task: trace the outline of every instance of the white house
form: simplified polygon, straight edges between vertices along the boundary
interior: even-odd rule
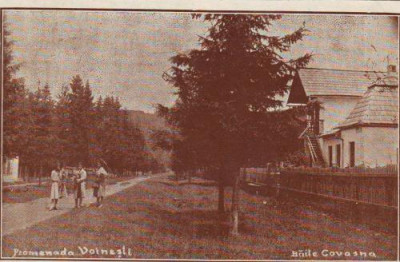
[[[346,70],[316,69],[302,69],[298,71],[293,81],[288,100],[288,104],[309,104],[307,129],[299,137],[304,140],[305,148],[314,166],[336,166],[341,167],[368,166],[373,167],[398,163],[398,80],[396,71],[394,66],[389,66],[388,72],[377,72]]]

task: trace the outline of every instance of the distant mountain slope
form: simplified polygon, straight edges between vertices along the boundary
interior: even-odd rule
[[[135,124],[147,135],[153,130],[161,130],[167,128],[165,120],[159,117],[155,114],[150,113],[146,113],[142,111],[131,110],[127,110],[129,118],[129,120],[133,122]]]
[[[156,114],[146,113],[142,111],[131,110],[127,110],[128,114],[129,120],[133,123],[143,132],[146,142],[146,147],[149,151],[155,158],[158,162],[164,165],[164,167],[170,167],[170,153],[158,148],[154,148],[154,143],[151,138],[151,135],[153,131],[169,129],[165,120],[157,116]]]

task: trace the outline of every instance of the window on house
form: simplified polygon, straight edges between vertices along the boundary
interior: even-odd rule
[[[341,148],[340,144],[337,144],[336,147],[336,165],[337,167],[341,167]]]
[[[324,132],[324,120],[319,120],[319,134],[323,134]]]
[[[355,165],[355,142],[349,142],[349,151],[350,163],[350,167],[354,167]]]
[[[329,167],[332,167],[333,165],[332,160],[333,162],[333,150],[332,146],[328,146],[328,150],[329,162]]]

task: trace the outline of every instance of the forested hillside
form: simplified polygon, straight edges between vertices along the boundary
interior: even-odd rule
[[[155,114],[150,113],[146,113],[142,111],[131,110],[127,110],[128,115],[128,119],[141,130],[145,138],[146,142],[146,146],[147,150],[153,154],[153,156],[157,161],[159,163],[166,167],[170,167],[170,153],[167,152],[155,146],[155,142],[151,138],[151,134],[155,131],[164,130],[168,129],[168,126],[164,119],[159,117]]]
[[[144,132],[150,132],[153,130],[161,130],[166,128],[166,124],[164,120],[155,114],[150,113],[146,113],[142,111],[132,110],[127,110],[129,120],[136,124]]]

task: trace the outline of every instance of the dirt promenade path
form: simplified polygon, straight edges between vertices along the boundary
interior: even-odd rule
[[[66,198],[60,199],[57,206],[58,210],[49,211],[50,202],[49,198],[41,198],[28,202],[11,204],[5,203],[2,207],[2,236],[8,235],[20,230],[25,229],[40,222],[65,213],[71,211],[74,207],[74,202],[73,195],[71,194]],[[106,191],[106,196],[109,196],[135,185],[148,179],[168,175],[165,173],[163,174],[155,175],[147,177],[138,177],[128,180],[119,182],[113,185],[108,185]],[[96,201],[92,194],[92,190],[90,187],[87,191],[87,198],[84,199],[83,203],[85,207]]]

